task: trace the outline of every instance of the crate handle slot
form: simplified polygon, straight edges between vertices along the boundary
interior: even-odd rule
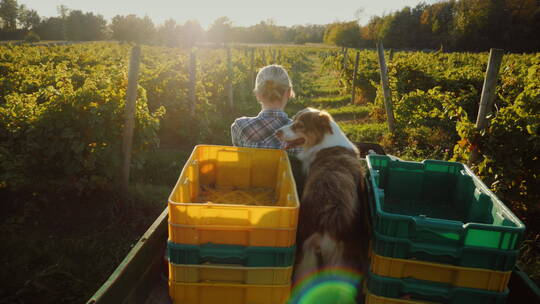
[[[451,297],[451,293],[452,289],[450,288],[441,287],[430,285],[424,284],[420,284],[420,281],[414,279],[408,278],[402,280],[404,287],[401,294],[407,294],[418,295],[426,297],[443,297],[444,299],[448,299]]]
[[[230,149],[219,149],[218,152],[222,152],[237,153],[245,153],[250,154],[253,152],[251,151],[238,150]]]
[[[219,248],[214,246],[201,245],[199,251],[200,262],[202,263],[209,262],[214,263],[219,262],[226,261],[226,264],[235,264],[244,265],[244,262],[247,258],[246,251],[240,246],[230,246],[225,250]]]
[[[427,253],[431,255],[440,256],[448,256],[454,258],[458,258],[459,254],[459,252],[455,249],[454,248],[451,252],[447,247],[434,244],[421,244],[414,242],[409,242],[410,246],[410,249],[412,253]]]
[[[410,231],[416,231],[417,237],[420,232],[427,232],[442,238],[442,239],[449,240],[458,241],[462,239],[462,233],[456,233],[456,231],[460,231],[464,228],[461,224],[453,221],[440,219],[435,219],[427,217],[423,215],[412,217],[414,226]]]

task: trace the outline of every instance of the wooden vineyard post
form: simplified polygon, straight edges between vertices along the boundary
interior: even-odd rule
[[[261,60],[263,65],[267,65],[267,61],[265,49],[260,49]]]
[[[191,49],[190,55],[189,76],[189,91],[190,107],[190,111],[191,115],[195,115],[196,97],[196,54],[194,50],[195,49]]]
[[[391,133],[395,133],[395,122],[393,110],[391,92],[389,86],[388,75],[387,68],[384,55],[384,51],[383,47],[382,42],[377,43],[378,58],[380,67],[381,81],[383,89],[384,100],[387,116],[388,126]]]
[[[228,99],[229,107],[232,108],[233,106],[233,84],[232,86],[233,78],[232,62],[231,55],[231,48],[227,46],[226,52],[227,50],[227,73],[228,77],[227,78],[227,87]]]
[[[476,124],[477,130],[482,130],[486,128],[487,122],[486,118],[490,113],[493,106],[498,76],[504,52],[502,49],[497,49],[491,48],[490,52],[482,90]],[[477,143],[473,143],[473,148],[469,160],[469,164],[476,162],[479,156],[478,151],[475,147]]]
[[[389,61],[390,63],[393,59],[394,54],[394,50],[391,48],[389,51]]]
[[[486,126],[486,117],[489,113],[493,105],[497,80],[499,71],[503,56],[503,49],[495,49],[491,48],[487,68],[484,81],[476,124],[476,129],[484,129]]]
[[[355,63],[354,67],[352,85],[351,100],[351,104],[354,104],[355,102],[356,85],[357,73],[359,62],[359,53],[357,50],[356,54]]]
[[[128,194],[128,189],[130,173],[131,155],[133,137],[134,121],[134,117],[136,106],[138,79],[139,69],[140,65],[141,49],[138,45],[132,48],[129,66],[127,94],[125,108],[125,121],[123,133],[123,142],[122,146],[123,158],[123,163],[121,175],[121,189],[124,195]]]
[[[255,58],[254,60],[255,49],[253,48],[251,49],[250,60],[250,77],[249,79],[250,83],[248,87],[251,88],[253,88],[255,83]]]
[[[344,48],[343,57],[343,64],[342,64],[344,68],[345,69],[346,69],[348,61],[348,48]]]

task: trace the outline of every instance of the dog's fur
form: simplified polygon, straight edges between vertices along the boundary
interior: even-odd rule
[[[298,154],[303,163],[303,169],[306,175],[305,184],[301,201],[297,242],[299,249],[295,271],[295,280],[321,268],[339,266],[364,270],[365,251],[363,244],[362,219],[359,199],[365,199],[364,182],[362,170],[359,161],[358,150],[354,144],[348,140],[328,113],[314,109],[310,108],[298,112],[293,119],[293,123],[278,130],[277,136],[291,146],[302,146],[304,151]]]

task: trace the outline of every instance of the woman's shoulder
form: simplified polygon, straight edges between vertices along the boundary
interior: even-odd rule
[[[248,117],[244,116],[235,119],[232,125],[233,126],[241,127],[247,125],[247,124],[257,118],[255,117]]]

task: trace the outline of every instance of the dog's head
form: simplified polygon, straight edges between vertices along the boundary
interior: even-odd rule
[[[296,114],[293,118],[293,123],[276,130],[276,136],[282,141],[286,142],[288,148],[300,147],[309,148],[319,144],[323,139],[326,134],[333,134],[331,123],[333,118],[327,112],[318,110],[313,108],[306,108]]]

